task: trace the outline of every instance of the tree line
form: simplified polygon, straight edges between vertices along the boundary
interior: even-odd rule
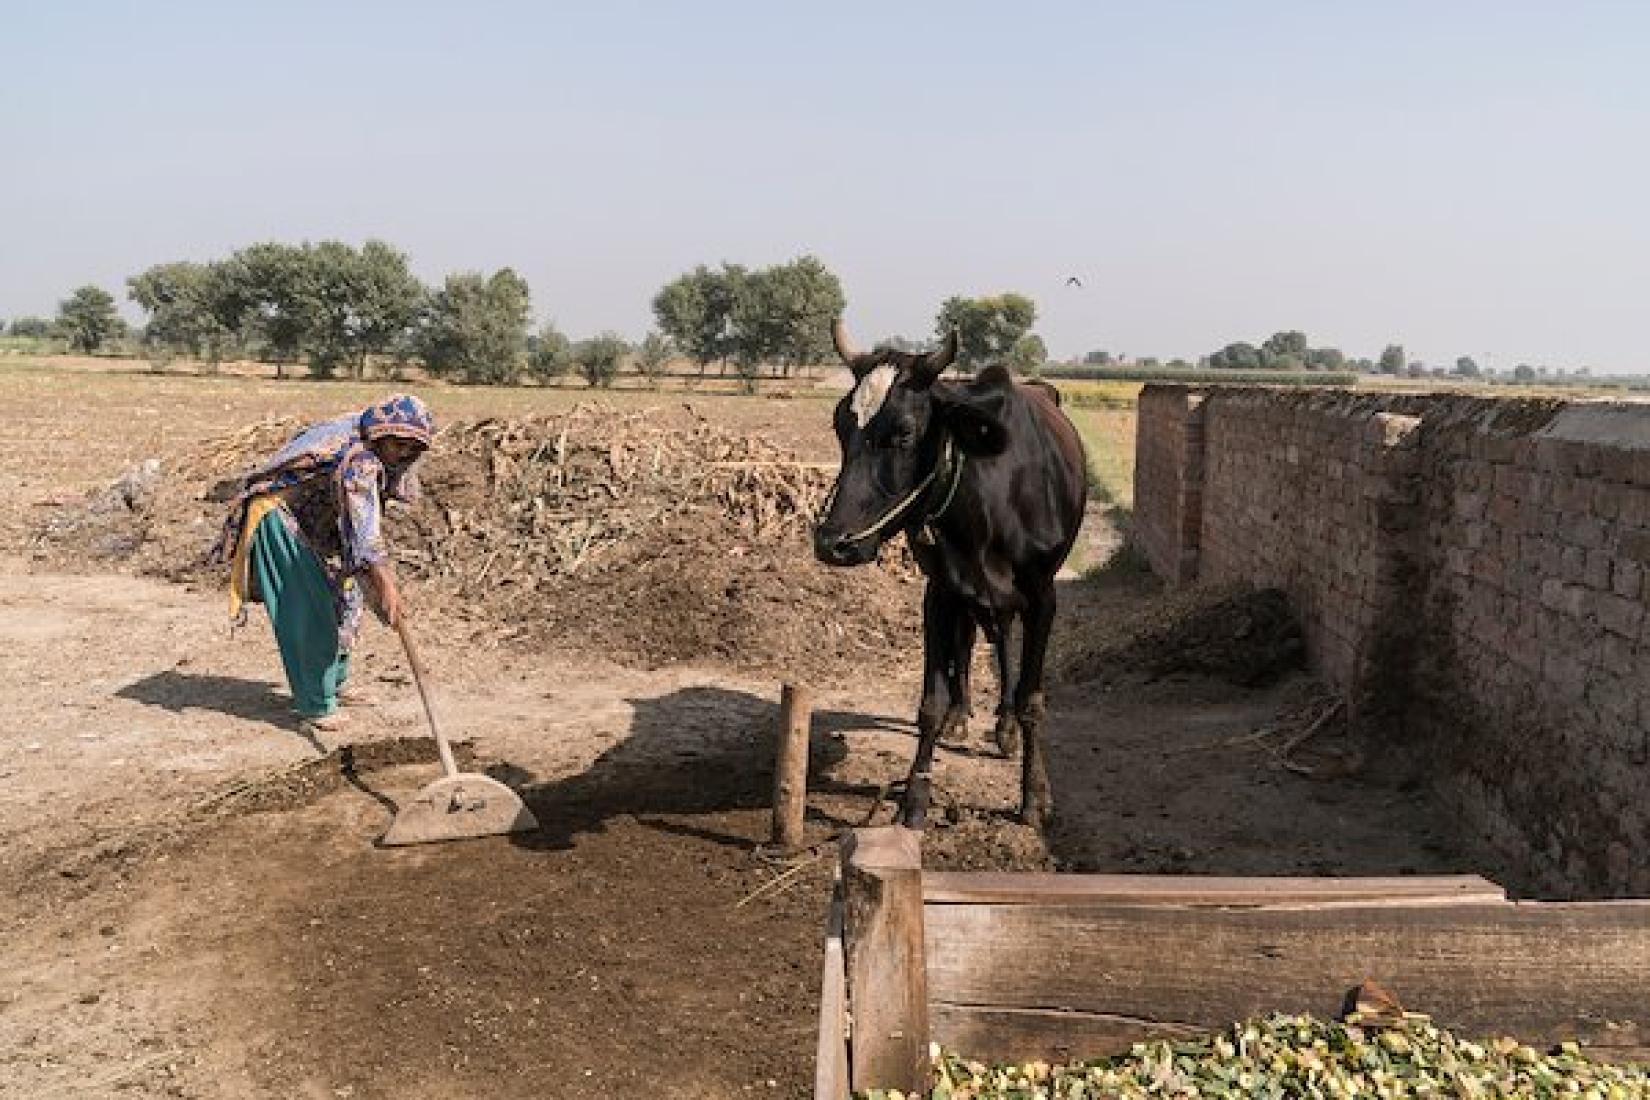
[[[713,364],[723,376],[731,369],[751,390],[765,371],[782,377],[833,359],[829,323],[844,312],[845,296],[839,278],[818,258],[807,255],[765,268],[700,265],[665,284],[650,302],[656,328],[635,346],[614,331],[573,342],[551,322],[532,330],[530,287],[515,270],[453,273],[432,288],[413,275],[406,255],[385,242],[370,239],[358,248],[339,241],[253,244],[217,261],[160,263],[126,280],[127,295],[148,317],[141,329],[130,333],[110,293],[96,286],[81,287],[60,303],[57,318],[17,317],[3,330],[16,338],[61,340],[76,352],[97,353],[118,342],[134,343],[158,366],[182,356],[215,366],[226,360],[250,358],[274,363],[280,375],[301,364],[315,377],[364,376],[372,363],[394,371],[415,363],[437,377],[475,384],[511,384],[529,378],[545,382],[576,374],[592,386],[610,386],[623,365],[656,382],[672,360],[686,356],[702,376]],[[1461,355],[1449,369],[1409,359],[1402,344],[1388,344],[1376,359],[1350,358],[1335,347],[1314,347],[1301,330],[1280,330],[1258,344],[1234,341],[1195,361],[1130,358],[1099,349],[1083,356],[1082,365],[1100,368],[1359,373],[1540,383],[1589,383],[1592,373],[1523,365],[1498,374]],[[952,329],[959,334],[959,367],[968,371],[996,361],[1033,375],[1048,363],[1048,349],[1036,332],[1037,306],[1026,294],[1007,292],[991,296],[947,298],[936,314],[932,337],[887,336],[876,344],[906,351],[924,350]]]
[[[1194,362],[1178,358],[1165,362],[1150,356],[1131,359],[1102,350],[1088,352],[1081,361],[1087,366],[1147,369],[1239,371],[1314,372],[1347,372],[1416,378],[1458,378],[1468,380],[1493,380],[1520,383],[1588,383],[1598,380],[1586,366],[1573,371],[1521,364],[1509,371],[1499,372],[1479,365],[1471,356],[1459,356],[1450,367],[1438,366],[1409,358],[1403,344],[1389,343],[1377,358],[1351,358],[1335,347],[1312,347],[1305,333],[1299,330],[1280,330],[1258,345],[1243,341],[1231,342]]]
[[[474,384],[512,384],[527,378],[547,381],[577,373],[593,386],[610,386],[623,364],[656,381],[672,360],[686,356],[704,373],[713,363],[724,376],[731,369],[750,389],[765,371],[784,376],[834,359],[829,328],[847,304],[839,278],[811,254],[768,267],[700,265],[663,285],[650,302],[657,327],[635,346],[613,331],[573,342],[551,322],[533,331],[530,289],[513,269],[449,274],[439,286],[426,286],[412,272],[406,254],[383,241],[369,240],[359,247],[331,240],[304,244],[257,243],[210,262],[178,261],[155,265],[126,280],[127,297],[147,315],[142,328],[130,333],[110,292],[95,286],[80,287],[60,304],[56,319],[18,318],[9,325],[11,336],[62,340],[73,350],[91,355],[132,342],[158,367],[183,356],[215,368],[226,360],[253,359],[275,364],[279,375],[300,366],[316,377],[363,376],[374,363],[391,371],[416,363],[434,376]],[[1031,372],[1048,357],[1042,339],[1030,331],[1036,321],[1036,304],[1020,293],[976,298],[954,297],[944,302],[935,319],[935,337],[957,328],[964,367],[1005,360]],[[890,346],[929,346],[897,335],[881,342]]]

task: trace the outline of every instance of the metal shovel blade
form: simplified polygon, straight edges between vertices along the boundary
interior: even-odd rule
[[[379,843],[384,846],[398,846],[500,835],[538,829],[538,821],[516,793],[503,783],[481,774],[461,773],[435,780],[422,788],[401,807]]]

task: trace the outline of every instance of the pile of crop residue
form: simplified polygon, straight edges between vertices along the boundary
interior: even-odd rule
[[[389,538],[419,609],[552,648],[648,666],[699,660],[832,679],[919,646],[917,573],[901,549],[878,568],[830,570],[814,562],[808,530],[828,491],[835,468],[805,461],[761,436],[732,432],[688,408],[632,412],[590,402],[556,415],[459,423],[443,431],[419,467],[422,497],[414,507],[389,509]],[[302,425],[285,418],[252,426],[161,464],[159,480],[131,507],[107,507],[96,525],[83,521],[90,504],[54,516],[37,541],[37,558],[118,561],[178,580],[217,579],[201,557],[217,531],[236,476],[270,454]]]
[[[1224,1032],[1196,1041],[1138,1043],[1127,1056],[1055,1066],[1042,1062],[990,1067],[945,1053],[936,1058],[933,1100],[1029,1100],[1033,1098],[1262,1097],[1643,1097],[1650,1094],[1650,1069],[1591,1061],[1571,1042],[1546,1055],[1509,1037],[1476,1042],[1460,1039],[1415,1013],[1391,1027],[1373,1027],[1353,1021],[1325,1022],[1306,1016],[1273,1015],[1235,1024]],[[870,1100],[890,1100],[896,1092],[873,1089]]]

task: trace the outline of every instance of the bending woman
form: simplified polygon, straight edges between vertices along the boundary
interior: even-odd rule
[[[265,464],[247,477],[233,502],[215,553],[231,566],[230,609],[237,623],[245,621],[248,602],[262,602],[270,616],[296,711],[306,732],[335,730],[342,725],[338,695],[349,673],[349,654],[359,629],[364,597],[387,626],[398,625],[402,603],[382,527],[383,501],[415,499],[418,485],[411,469],[433,440],[434,420],[424,402],[411,395],[395,395],[362,411],[313,425],[291,440]]]

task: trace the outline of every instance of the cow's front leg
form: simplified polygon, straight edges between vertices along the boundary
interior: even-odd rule
[[[940,726],[939,739],[941,744],[966,742],[971,714],[970,673],[977,628],[972,614],[957,601],[948,601],[950,607],[941,615],[948,625],[943,639],[945,659],[942,671],[947,699],[947,703]]]
[[[1046,715],[1046,705],[1043,688],[1044,662],[1056,607],[1054,586],[1050,583],[1029,601],[1024,621],[1024,648],[1020,676],[1015,695],[1017,716],[1024,738],[1020,821],[1045,829],[1053,822],[1053,800],[1044,758],[1043,731]]]
[[[1010,641],[1014,622],[1009,618],[1000,624],[993,639],[993,645],[999,688],[999,700],[993,737],[998,749],[1005,759],[1012,757],[1021,748],[1021,730],[1015,710]]]
[[[920,829],[924,824],[931,794],[932,760],[937,741],[946,724],[941,700],[948,700],[950,674],[955,662],[954,648],[959,634],[953,618],[961,611],[957,602],[930,580],[925,591],[923,620],[924,634],[924,679],[923,694],[917,717],[918,745],[902,799],[900,822],[907,827]]]

